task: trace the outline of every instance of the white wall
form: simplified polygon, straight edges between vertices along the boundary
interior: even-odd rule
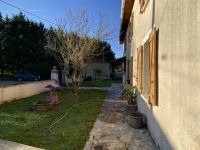
[[[0,104],[4,103],[5,102],[9,102],[20,99],[32,96],[49,90],[46,88],[45,87],[50,84],[56,82],[53,80],[49,80],[45,81],[42,81],[26,83],[23,84],[13,85],[5,87],[1,87],[0,90]]]
[[[153,26],[159,29],[158,60],[158,106],[150,106],[144,95],[138,95],[138,107],[140,112],[144,113],[147,117],[147,122],[148,128],[158,147],[162,150],[196,150],[200,149],[200,89],[199,91],[200,85],[200,0],[150,0],[150,1],[143,15],[139,13],[139,0],[135,0],[133,11],[134,15],[133,40],[134,47],[138,47],[143,44]],[[135,48],[131,51],[136,59],[136,49]]]

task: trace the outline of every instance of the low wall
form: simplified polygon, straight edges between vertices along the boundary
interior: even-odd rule
[[[14,85],[10,85],[6,87],[1,87],[0,90],[0,104],[4,103],[5,102],[10,102],[15,100],[24,98],[28,97],[44,92],[48,91],[47,87],[46,89],[45,87],[51,83],[55,83],[55,81],[53,80],[45,80],[47,81],[42,81],[26,83],[22,84]]]

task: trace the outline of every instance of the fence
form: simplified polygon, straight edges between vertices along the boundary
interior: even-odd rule
[[[44,92],[48,91],[47,87],[46,89],[45,87],[50,84],[56,82],[53,80],[45,80],[47,81],[42,81],[26,83],[22,84],[6,86],[7,87],[1,87],[0,90],[0,104],[4,103],[5,102],[9,102],[20,99],[28,97]]]

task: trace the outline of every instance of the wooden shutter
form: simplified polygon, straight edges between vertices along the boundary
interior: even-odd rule
[[[133,86],[133,57],[131,57],[129,61],[129,75],[130,85]]]
[[[149,39],[150,49],[150,58],[149,69],[150,73],[149,78],[149,100],[150,104],[154,105],[158,105],[157,96],[157,42],[156,29],[154,28],[150,35]]]
[[[143,55],[142,46],[140,46],[137,50],[137,88],[140,94],[141,92],[142,94],[142,69],[143,59]]]

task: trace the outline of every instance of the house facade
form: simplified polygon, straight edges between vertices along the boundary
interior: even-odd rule
[[[131,86],[137,86],[137,103],[139,112],[140,112],[146,116],[147,127],[158,148],[162,150],[196,150],[200,149],[200,1],[198,0],[122,0],[120,35],[119,39],[120,43],[124,45],[124,56],[126,56],[126,69],[124,73],[124,85],[127,84],[126,80],[130,80]]]

